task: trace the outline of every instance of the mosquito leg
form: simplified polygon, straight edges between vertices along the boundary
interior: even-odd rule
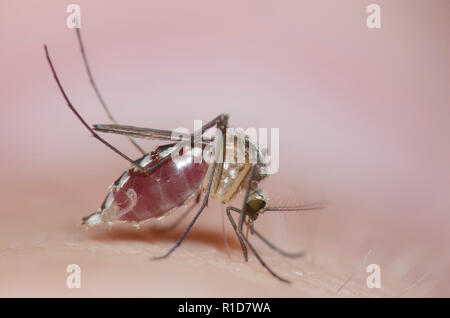
[[[189,141],[194,142],[193,135],[189,134],[181,134],[174,135],[173,132],[174,131],[149,128],[145,128],[133,126],[126,125],[110,124],[94,124],[92,128],[96,131],[99,131],[105,133],[111,133],[123,135],[130,137],[158,140],[166,140],[174,142],[183,141]],[[208,144],[214,140],[212,139],[204,137],[201,143],[204,144]]]
[[[267,270],[276,278],[285,283],[291,283],[290,281],[281,277],[272,270],[265,262],[258,253],[255,248],[254,248],[243,234],[242,232],[238,232],[238,233],[242,240],[246,241],[245,242],[256,257],[262,266]]]
[[[178,141],[188,141],[190,138],[192,142],[193,140],[194,134],[181,135],[179,139],[172,139],[172,131],[168,130],[155,129],[151,128],[145,128],[126,125],[118,125],[120,124],[108,125],[100,124],[98,125],[94,125],[93,129],[98,131],[112,133],[120,134],[132,137],[137,137],[151,139],[156,139]],[[217,124],[222,131],[227,128],[229,116],[226,114],[221,114],[215,118],[204,125],[202,127],[201,131],[197,131],[196,133],[203,133]],[[213,140],[207,139],[205,141],[209,142]]]
[[[230,206],[227,209],[227,213],[231,223],[237,234],[241,243],[242,248],[243,247],[243,251],[247,249],[243,246],[247,245],[256,257],[263,267],[267,270],[276,278],[283,282],[287,283],[291,283],[290,281],[285,279],[281,277],[272,270],[265,262],[243,234],[241,230],[238,229],[231,215],[230,211],[234,211],[242,214],[240,210],[234,207]]]
[[[226,212],[232,226],[239,240],[241,246],[245,261],[248,261],[248,252],[245,243],[242,239],[239,234],[239,231],[235,222],[230,212],[230,210],[240,212],[240,210],[232,206],[228,206],[226,209]]]
[[[247,176],[252,166],[252,164],[248,163],[246,164],[245,164],[243,168],[238,174],[226,192],[223,194],[222,199],[222,203],[226,203],[230,201],[236,194],[239,190],[242,183]]]
[[[209,197],[210,192],[213,179],[216,166],[217,163],[214,160],[213,165],[212,174],[211,174],[209,182],[207,191],[204,198],[203,202],[200,208],[191,222],[185,230],[180,238],[172,248],[165,254],[161,256],[151,258],[154,260],[158,260],[166,258],[178,247],[179,247],[190,230],[208,203]]]
[[[95,82],[88,62],[87,57],[82,39],[80,30],[79,28],[75,28],[79,44],[79,46],[83,60],[89,79],[90,83],[96,94],[103,108],[111,122],[118,124],[114,117],[107,106]],[[133,139],[129,137],[129,140],[137,149],[139,151],[144,155],[146,153]]]
[[[219,115],[220,124],[219,129],[221,130],[222,134],[223,141],[222,142],[222,150],[221,148],[222,156],[221,160],[218,164],[217,169],[217,175],[213,186],[213,190],[214,196],[217,191],[222,177],[223,170],[223,166],[226,156],[226,141],[227,143],[226,129],[228,125],[228,116],[226,115],[221,115],[220,117]]]
[[[241,213],[239,219],[238,228],[240,232],[242,232],[244,219],[246,215],[246,211],[248,198],[251,190],[252,183],[255,173],[256,168],[256,164],[253,164],[250,171],[249,175],[249,179],[248,183],[243,202],[243,206],[240,212]]]
[[[215,156],[215,158],[212,164],[212,169],[208,184],[207,190],[204,197],[203,203],[191,222],[185,230],[180,238],[170,250],[165,254],[161,256],[151,258],[154,260],[158,260],[166,258],[178,247],[179,247],[190,230],[208,203],[209,197],[211,191],[212,185],[216,170],[217,165],[217,161],[219,152],[216,151]],[[219,129],[221,129],[221,128],[218,123]],[[223,145],[217,145],[221,147]],[[222,139],[221,143],[222,141],[223,143],[223,137]]]
[[[196,198],[194,204],[193,204],[179,217],[172,223],[166,226],[164,226],[152,227],[151,230],[155,232],[168,232],[172,230],[182,222],[185,218],[193,209],[200,201],[201,195],[201,193],[199,193]]]
[[[263,236],[254,228],[254,225],[251,221],[250,226],[251,234],[254,234],[259,238],[268,246],[275,251],[282,255],[287,257],[294,258],[301,257],[305,255],[305,253],[303,252],[292,253],[286,252],[279,248],[269,241]]]
[[[227,127],[229,116],[228,114],[221,114],[217,116],[217,117],[203,125],[201,133],[203,133],[207,130],[217,125],[219,129],[221,129],[222,130],[227,128]]]
[[[139,169],[142,169],[136,162],[120,151],[112,145],[98,135],[86,122],[76,110],[72,104],[67,96],[57,75],[54,67],[50,58],[47,46],[45,44],[44,48],[46,55],[46,57],[56,82],[68,106],[71,110],[92,135],[95,138],[101,142],[116,153],[131,163],[131,164]]]
[[[293,258],[300,257],[304,256],[306,254],[303,252],[291,253],[283,251],[283,250],[277,247],[272,243],[269,241],[257,231],[256,230],[253,222],[250,222],[250,233],[255,235],[259,238],[268,246],[275,251],[284,256]],[[238,209],[230,206],[230,211],[235,211],[233,212],[241,213],[241,210]],[[230,220],[230,223],[231,221],[233,226],[234,221]],[[228,209],[227,207],[227,212],[229,212]],[[237,231],[236,234],[238,234]]]
[[[229,118],[227,114],[221,114],[211,121],[201,127],[201,133],[212,127],[216,125],[222,134],[222,144],[224,141],[224,132],[226,132],[227,123]],[[172,151],[166,155],[166,157],[145,169],[145,173],[149,173],[157,168],[170,158],[170,155],[181,148],[186,142],[186,141],[178,144],[178,147],[174,147]],[[217,155],[214,161],[214,166],[212,170],[211,176],[213,176],[216,169]],[[209,195],[205,196],[205,201],[208,202],[210,190],[207,194]],[[191,135],[191,144],[194,139],[195,133]],[[223,165],[223,160],[221,160],[221,161]],[[225,156],[225,154],[222,155]]]
[[[208,129],[213,127],[216,124],[221,133],[222,138],[221,142],[224,143],[224,133],[226,133],[227,123],[229,118],[227,114],[221,114],[214,119],[203,126],[202,125],[201,133]],[[170,158],[171,154],[175,152],[180,150],[182,146],[186,145],[186,141],[177,144],[177,147],[170,151],[165,157],[158,161],[154,164],[148,167],[146,167],[145,172],[150,173],[161,165]],[[191,135],[191,146],[194,139],[195,133]],[[216,165],[215,165],[211,175],[214,175],[214,170],[215,172]],[[218,166],[223,165],[223,158]],[[214,162],[217,163],[217,154]],[[217,150],[216,153],[220,153]],[[223,153],[223,157],[226,155]],[[220,147],[224,147],[223,145]],[[205,198],[206,200],[209,198]],[[209,196],[209,191],[208,194]]]

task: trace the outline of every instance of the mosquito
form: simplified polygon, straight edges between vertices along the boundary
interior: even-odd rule
[[[165,254],[151,259],[158,260],[166,258],[178,248],[208,204],[210,197],[217,197],[225,204],[232,200],[237,193],[245,192],[242,207],[226,206],[226,213],[239,241],[245,261],[248,261],[248,249],[252,252],[260,263],[269,273],[282,282],[291,283],[271,269],[261,257],[248,238],[248,233],[257,237],[269,247],[283,256],[294,258],[304,256],[303,252],[289,253],[276,246],[257,231],[254,224],[260,214],[270,211],[300,211],[320,209],[324,207],[322,203],[316,203],[287,207],[268,205],[268,196],[259,186],[260,181],[267,178],[264,154],[245,134],[245,160],[241,163],[225,162],[226,151],[234,148],[236,142],[227,140],[227,131],[229,118],[228,114],[221,114],[203,125],[200,130],[191,134],[179,135],[175,140],[172,131],[166,130],[120,125],[111,113],[97,87],[90,69],[80,31],[77,27],[76,33],[84,65],[92,87],[112,124],[90,126],[79,113],[69,99],[57,75],[46,45],[44,47],[46,57],[57,85],[68,107],[91,134],[95,138],[131,164],[129,168],[113,183],[100,209],[82,219],[82,224],[91,227],[103,223],[129,223],[138,225],[163,216],[193,200],[192,208],[200,205],[195,215],[177,242]],[[97,132],[125,135],[142,155],[139,159],[134,160],[119,150],[100,136]],[[159,146],[148,154],[133,138],[142,138],[171,142]],[[203,158],[192,160],[203,151],[208,151],[213,158],[210,163]],[[202,136],[201,147],[185,147],[193,144],[194,138],[198,135]],[[208,137],[204,134],[213,127],[217,133],[212,137]],[[250,160],[250,151],[256,153],[256,162]],[[244,236],[244,224],[247,228]],[[236,221],[233,215],[238,217]]]

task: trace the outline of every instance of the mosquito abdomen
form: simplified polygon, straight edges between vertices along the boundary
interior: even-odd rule
[[[167,160],[150,173],[146,173],[135,168],[131,168],[124,172],[120,178],[114,183],[110,192],[106,198],[101,209],[101,217],[102,221],[111,223],[123,221],[136,223],[162,216],[173,209],[182,205],[199,190],[207,172],[208,164],[204,161],[196,163],[192,154],[182,155]],[[161,152],[158,150],[141,158],[138,162],[144,168],[151,166],[160,156]],[[89,220],[85,220],[84,223],[89,224]]]

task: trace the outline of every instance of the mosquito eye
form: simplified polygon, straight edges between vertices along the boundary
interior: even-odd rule
[[[266,204],[267,203],[263,200],[256,198],[255,199],[249,200],[247,203],[247,213],[251,216],[256,216],[260,210],[264,208]]]

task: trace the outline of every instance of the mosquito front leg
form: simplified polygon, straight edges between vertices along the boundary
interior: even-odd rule
[[[303,251],[294,253],[287,252],[283,250],[276,246],[268,240],[255,229],[254,226],[253,222],[250,223],[250,228],[251,234],[254,234],[259,238],[269,247],[278,253],[286,257],[295,258],[302,257],[306,254]]]
[[[240,243],[245,261],[248,261],[248,253],[247,248],[244,242],[239,234],[239,230],[230,212],[231,210],[240,212],[240,210],[232,206],[228,206],[226,209],[226,212],[231,224],[237,236]]]
[[[238,232],[238,233],[242,240],[246,241],[245,242],[258,260],[263,267],[267,270],[276,278],[285,283],[291,283],[290,281],[284,278],[283,278],[274,272],[265,262],[261,257],[254,247],[251,244],[241,231]]]
[[[253,164],[251,168],[249,175],[249,178],[244,198],[240,216],[239,219],[238,228],[240,232],[242,232],[245,215],[246,215],[247,203],[249,196],[251,190],[252,182],[253,181],[256,169],[256,164]]]
[[[306,254],[303,252],[299,252],[293,253],[287,252],[279,248],[272,243],[256,230],[254,226],[254,222],[250,220],[250,233],[255,235],[259,238],[269,247],[278,253],[284,256],[292,258],[295,258],[304,256]],[[237,208],[230,206],[227,209],[227,214],[230,210],[237,213],[241,213],[241,210]],[[234,222],[235,221],[229,221],[232,222],[232,226]],[[228,218],[231,218],[230,214]],[[237,231],[236,234],[238,234]]]
[[[227,214],[230,220],[230,222],[235,230],[240,242],[244,253],[244,257],[246,257],[247,250],[245,246],[247,245],[258,260],[263,267],[270,272],[273,276],[281,281],[286,283],[290,283],[290,281],[283,278],[274,272],[264,261],[256,250],[247,239],[243,233],[236,225],[231,215],[230,211],[234,211],[243,214],[240,212],[242,211],[237,208],[230,206],[228,207],[227,208]]]

